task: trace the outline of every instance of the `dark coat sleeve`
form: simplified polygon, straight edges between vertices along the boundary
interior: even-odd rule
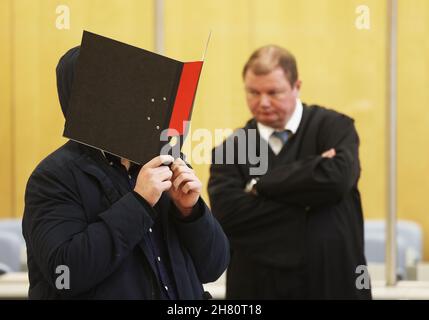
[[[286,204],[271,200],[265,197],[250,195],[244,191],[246,180],[242,174],[238,164],[219,164],[213,163],[210,168],[210,176],[208,188],[212,212],[219,221],[228,237],[232,248],[237,249],[251,257],[256,261],[279,266],[289,266],[299,262],[300,244],[295,241],[304,230],[304,209],[290,204]],[[282,249],[278,250],[279,245]]]
[[[283,202],[312,207],[312,206],[331,205],[338,203],[356,184],[360,174],[360,168],[358,151],[359,139],[352,119],[340,114],[328,118],[321,124],[318,137],[320,154],[333,147],[336,151],[336,157],[329,159],[317,155],[276,167],[261,178],[256,187],[257,191],[264,196]]]
[[[27,185],[25,201],[25,211],[23,221],[24,235],[28,246],[30,246],[35,260],[45,278],[54,288],[57,275],[54,270],[60,265],[66,265],[70,271],[70,290],[57,290],[58,294],[72,296],[82,293],[96,286],[112,273],[142,238],[144,234],[153,223],[149,213],[135,196],[131,192],[124,196],[105,211],[99,214],[100,221],[88,222],[84,211],[79,201],[80,197],[71,174],[60,170],[56,172],[38,170],[31,176]]]
[[[180,218],[176,208],[176,216],[175,223],[180,241],[191,255],[196,271],[201,282],[204,283],[212,282],[218,279],[226,269],[228,265],[230,256],[229,245],[228,239],[219,224],[214,218],[211,212],[202,199],[200,198],[195,207],[194,211],[191,215],[199,217],[191,221],[187,221]]]

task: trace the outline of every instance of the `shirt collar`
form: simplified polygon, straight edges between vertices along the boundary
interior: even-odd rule
[[[117,156],[112,154],[105,151],[101,151],[103,155],[109,163],[110,165],[114,165],[117,167],[123,167],[123,166],[121,162],[121,158]],[[129,167],[128,173],[132,175],[138,174],[142,166],[132,162],[130,164],[130,169]]]
[[[303,107],[302,103],[300,99],[296,99],[296,104],[295,109],[291,117],[287,123],[286,124],[284,129],[292,132],[292,134],[295,134],[298,129],[300,123],[302,118],[303,111]],[[271,135],[275,130],[274,128],[270,127],[258,122],[257,125],[261,137],[268,141]]]

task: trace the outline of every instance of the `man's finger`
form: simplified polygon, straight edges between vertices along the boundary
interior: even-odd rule
[[[166,170],[168,171],[164,171],[156,175],[157,179],[162,180],[160,181],[171,180],[171,178],[173,174],[171,170]]]
[[[178,188],[182,183],[186,181],[190,181],[195,180],[195,175],[192,173],[187,172],[180,174],[173,182],[173,187],[174,185],[175,189],[179,189]]]
[[[173,163],[171,167],[172,170],[174,170],[179,167],[184,166],[188,167],[187,166],[186,163],[179,157],[180,158],[176,158]]]
[[[325,158],[331,158],[335,156],[336,154],[335,149],[332,148],[328,150],[324,152],[323,152],[321,156]]]
[[[150,168],[150,170],[153,170],[151,171],[157,174],[159,174],[170,171],[172,170],[167,166],[160,166],[155,168]]]
[[[162,165],[170,165],[174,160],[174,158],[170,155],[161,155],[154,158],[148,162],[142,167],[147,168],[154,168],[158,167]]]
[[[189,167],[184,163],[182,164],[184,165],[177,165],[177,163],[171,166],[171,170],[173,171],[173,180],[174,180],[181,174],[186,172],[187,173],[194,173],[194,170]]]
[[[196,192],[200,192],[202,187],[201,182],[198,180],[195,180],[187,182],[183,185],[182,190],[185,194],[187,194],[192,191]]]
[[[166,180],[166,181],[161,182],[161,190],[166,191],[170,189],[172,185],[172,184],[170,180]]]
[[[190,168],[186,166],[175,166],[177,167],[172,167],[171,169],[173,172],[176,177],[182,173],[193,173],[193,170]]]

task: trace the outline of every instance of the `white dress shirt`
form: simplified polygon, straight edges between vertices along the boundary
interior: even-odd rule
[[[257,125],[258,130],[262,138],[267,141],[273,152],[277,155],[281,150],[283,146],[283,142],[278,138],[272,135],[272,133],[277,130],[258,122]],[[290,119],[286,124],[284,130],[292,131],[292,134],[295,134],[298,128],[302,118],[303,108],[302,102],[297,98],[295,109]]]

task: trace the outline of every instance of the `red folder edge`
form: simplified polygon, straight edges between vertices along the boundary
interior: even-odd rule
[[[173,110],[169,125],[168,136],[170,136],[183,135],[185,129],[182,122],[189,120],[199,79],[203,64],[203,61],[197,61],[195,62],[190,62],[184,63],[180,79],[177,93],[173,108]]]

